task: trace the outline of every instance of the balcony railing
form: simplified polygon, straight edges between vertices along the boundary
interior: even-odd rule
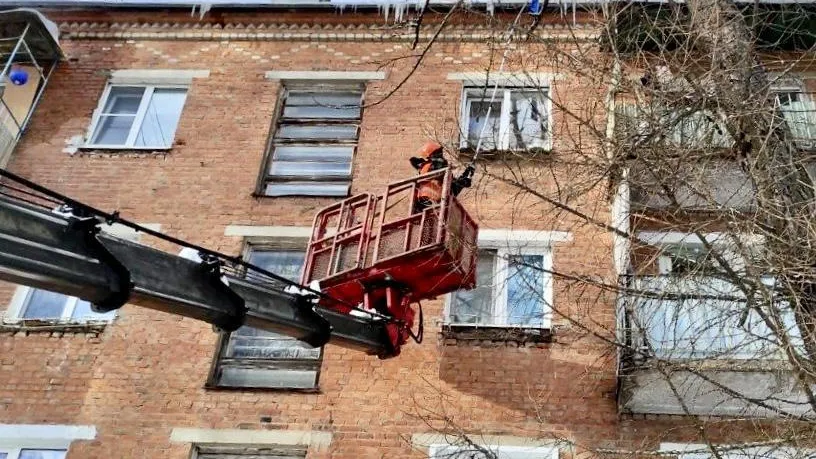
[[[780,359],[785,357],[782,347],[787,341],[795,350],[803,345],[791,308],[787,302],[770,299],[773,291],[773,279],[763,279],[766,296],[757,293],[750,303],[737,286],[725,280],[699,276],[639,276],[630,278],[621,305],[623,309],[622,325],[635,351],[634,359],[643,360],[650,358],[669,359]]]

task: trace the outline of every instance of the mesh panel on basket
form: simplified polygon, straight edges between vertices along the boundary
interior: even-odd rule
[[[436,242],[437,225],[439,220],[438,215],[435,211],[431,211],[426,214],[425,220],[421,231],[422,233],[420,244],[420,247],[424,247],[432,244]]]
[[[315,253],[314,260],[312,267],[312,272],[311,272],[308,280],[318,280],[327,277],[327,272],[329,267],[331,263],[331,253],[332,252],[328,251],[323,252]]]
[[[397,228],[383,230],[379,244],[379,248],[378,259],[381,260],[395,256],[403,253],[403,248],[405,235],[403,227],[399,227]]]
[[[359,244],[359,237],[356,239],[345,241],[338,245],[336,255],[335,253],[336,260],[335,269],[333,273],[334,274],[348,270],[356,267],[357,255]]]

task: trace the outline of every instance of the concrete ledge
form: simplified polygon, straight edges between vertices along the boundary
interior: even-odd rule
[[[552,81],[563,79],[563,75],[550,73],[518,73],[498,72],[494,73],[476,72],[459,72],[447,74],[447,80],[460,81],[466,85],[485,86],[483,85],[516,86],[549,86]]]
[[[332,434],[328,432],[291,430],[255,430],[233,429],[173,428],[169,441],[177,443],[210,444],[232,444],[259,445],[308,446],[320,450],[327,448],[331,444]]]
[[[509,446],[520,447],[543,448],[556,448],[557,444],[550,440],[546,440],[529,437],[498,435],[485,435],[474,433],[472,434],[466,434],[471,440],[481,445],[492,446]],[[411,441],[413,446],[419,448],[428,448],[433,445],[440,445],[449,444],[460,436],[453,434],[447,435],[443,433],[419,433],[412,435]]]
[[[190,84],[194,78],[206,78],[210,76],[210,71],[205,69],[192,70],[176,69],[123,69],[112,71],[110,77],[110,83],[117,84]]]
[[[67,449],[73,440],[92,440],[96,438],[96,428],[92,425],[46,425],[24,424],[0,424],[0,448],[44,448]]]
[[[386,72],[362,71],[269,71],[265,73],[265,78],[269,80],[307,80],[330,81],[355,81],[384,80],[386,77]]]
[[[548,246],[556,242],[568,242],[572,240],[572,236],[571,232],[557,231],[515,230],[505,229],[480,229],[478,235],[478,242],[479,246],[499,248],[504,247],[511,247],[518,248]]]
[[[242,225],[228,225],[225,229],[224,236],[255,237],[286,238],[301,238],[308,239],[311,235],[312,227],[288,226],[264,226]]]

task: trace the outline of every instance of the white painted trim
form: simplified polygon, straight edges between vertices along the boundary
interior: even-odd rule
[[[366,71],[267,71],[265,74],[265,79],[270,80],[305,80],[328,81],[357,81],[380,80],[386,79],[386,72]]]
[[[176,443],[211,444],[236,444],[257,445],[308,446],[320,450],[328,447],[332,440],[332,434],[328,432],[291,430],[262,430],[226,429],[177,428],[173,428],[170,437],[170,441]]]
[[[0,424],[0,448],[9,448],[68,449],[73,440],[92,440],[96,438],[96,428],[92,425],[45,425],[23,424]]]
[[[465,433],[472,440],[478,440],[480,444],[519,447],[557,448],[558,444],[551,440],[545,440],[529,437],[502,435],[485,435],[477,433]],[[434,432],[428,433],[417,433],[412,435],[411,442],[414,447],[421,448],[427,448],[433,445],[448,444],[449,440],[459,438],[459,434],[453,434],[447,435],[443,433]]]
[[[447,74],[447,80],[454,81],[461,81],[465,85],[481,86],[497,84],[504,87],[548,87],[556,80],[560,80],[564,78],[563,74],[551,73],[523,73],[497,72],[493,73],[481,72],[458,72]]]
[[[554,243],[572,241],[573,237],[571,232],[558,231],[516,230],[504,229],[480,229],[477,237],[478,247],[491,248],[500,248],[509,247],[520,248],[549,247]]]
[[[290,226],[264,226],[242,225],[227,225],[224,232],[225,236],[252,237],[265,237],[288,238],[300,238],[309,239],[312,231],[312,227]]]
[[[172,84],[187,85],[191,84],[193,79],[198,78],[208,78],[210,75],[210,70],[204,69],[185,70],[181,69],[123,69],[112,71],[109,80],[109,84],[136,84],[153,85]]]
[[[637,233],[637,238],[646,244],[655,245],[697,244],[703,244],[703,239],[694,234],[682,232],[676,232],[642,231]],[[730,236],[736,236],[745,243],[750,244],[762,244],[763,240],[762,236],[758,235],[742,234],[735,234],[716,232],[702,234],[706,242],[712,244],[728,244]]]

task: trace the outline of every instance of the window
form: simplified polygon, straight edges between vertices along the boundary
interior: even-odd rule
[[[638,144],[652,135],[653,141],[666,141],[684,148],[730,148],[733,142],[724,124],[718,121],[713,114],[707,111],[700,111],[692,113],[677,112],[673,107],[656,107],[638,106],[631,102],[619,105],[616,109],[616,134],[621,141],[630,144]],[[670,129],[671,134],[664,137],[660,134]]]
[[[220,387],[244,387],[267,388],[312,389],[317,387],[322,355],[322,348],[314,348],[307,344],[286,336],[245,326],[234,332],[222,335],[218,360],[211,379],[211,384]],[[251,263],[292,280],[298,280],[305,255],[304,251],[286,250],[274,250],[250,248],[249,259]]]
[[[10,448],[6,448],[0,447],[0,459],[65,459],[68,450],[46,449],[32,449]]]
[[[194,450],[193,459],[302,459],[306,457],[306,447],[282,446],[267,445],[261,446],[245,446],[231,445],[229,446],[197,446]]]
[[[549,328],[550,322],[552,294],[551,289],[551,260],[549,251],[539,251],[531,252],[515,250],[497,249],[480,251],[478,259],[476,289],[454,292],[449,300],[448,323],[452,325],[495,326],[507,326],[537,328]]]
[[[799,148],[807,150],[816,149],[816,104],[812,99],[810,94],[802,92],[801,88],[791,87],[786,88],[779,88],[776,92],[776,100],[789,129],[794,141]]]
[[[473,89],[468,87],[464,93],[462,111],[462,137],[460,143],[461,148],[474,150],[479,146],[480,150],[515,150],[550,149],[550,105],[548,95],[548,88],[528,89],[500,89],[491,103],[492,88]]]
[[[663,248],[662,253],[658,259],[659,270],[661,274],[682,275],[699,275],[714,274],[721,271],[717,262],[702,243],[686,243],[682,244],[670,245]]]
[[[171,85],[167,86],[137,85],[109,85],[105,90],[91,128],[88,146],[98,148],[164,149],[171,148],[182,110],[185,102],[187,90],[186,86]]]
[[[280,109],[276,128],[271,143],[267,164],[263,173],[263,194],[270,196],[304,195],[311,196],[348,196],[352,174],[352,162],[358,139],[362,108],[362,89],[358,86],[347,87],[332,87],[286,88],[279,103]]]
[[[116,312],[112,311],[104,314],[96,313],[91,310],[91,305],[88,301],[54,292],[40,289],[25,287],[21,287],[16,293],[7,315],[8,319],[40,320],[68,322],[111,321],[115,316]]]
[[[478,445],[467,445],[463,446],[455,445],[431,445],[429,449],[429,455],[430,459],[541,459],[558,459],[558,449],[550,447],[512,446]]]

